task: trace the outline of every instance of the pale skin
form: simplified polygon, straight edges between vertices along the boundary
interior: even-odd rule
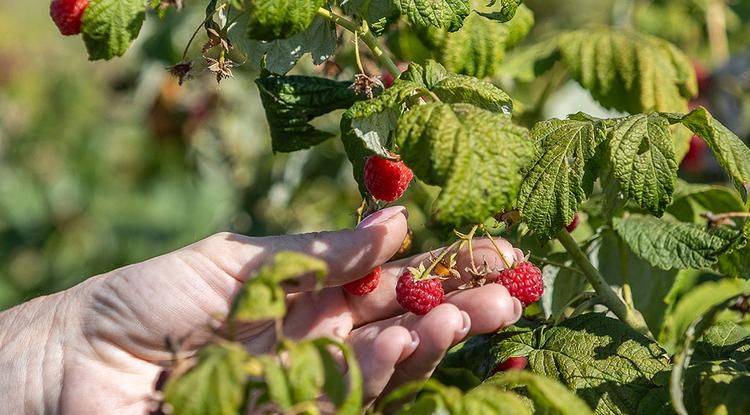
[[[218,234],[174,252],[92,278],[66,291],[39,298],[0,313],[0,413],[143,414],[148,406],[158,373],[174,359],[164,340],[185,338],[180,354],[189,355],[212,337],[229,309],[234,295],[246,279],[276,252],[288,250],[306,253],[325,260],[330,270],[324,290],[312,292],[313,281],[304,278],[288,289],[289,312],[283,324],[284,335],[296,339],[328,336],[349,343],[358,357],[363,374],[365,399],[369,403],[406,381],[428,378],[448,349],[470,335],[492,332],[517,322],[523,307],[499,284],[488,284],[477,288],[458,290],[463,281],[446,281],[446,302],[420,317],[403,311],[395,299],[395,281],[409,267],[430,263],[429,253],[388,263],[407,233],[406,209],[396,206],[373,214],[355,230],[257,238],[226,233]],[[474,242],[474,258],[496,270],[523,258],[520,252],[502,239],[495,240],[504,262],[488,239]],[[238,338],[253,353],[267,352],[277,339],[272,322],[264,322],[239,327]],[[378,265],[383,265],[379,288],[362,298],[345,293],[339,286],[362,276]],[[470,262],[467,251],[460,252],[457,266],[465,280]]]

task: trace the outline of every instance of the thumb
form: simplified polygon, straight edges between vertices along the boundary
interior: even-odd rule
[[[183,249],[203,254],[223,271],[238,280],[244,281],[277,253],[283,251],[295,251],[313,256],[326,262],[328,266],[328,274],[325,286],[338,286],[365,276],[374,268],[386,262],[399,250],[408,230],[406,209],[401,206],[394,206],[379,211],[369,216],[354,229],[329,232],[320,232],[283,236],[251,237],[230,233],[218,233]],[[303,291],[312,289],[315,285],[314,277],[304,275],[290,291]]]

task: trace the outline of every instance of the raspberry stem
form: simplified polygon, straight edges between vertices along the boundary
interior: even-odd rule
[[[504,255],[496,243],[494,239],[494,238],[484,226],[482,226],[482,229],[486,237],[490,240],[492,244],[502,261],[505,267],[505,269],[510,269],[512,266],[512,264],[509,264]]]
[[[359,25],[355,22],[328,9],[322,7],[317,10],[318,15],[340,26],[347,31],[357,34],[381,64],[385,66],[388,71],[392,74],[395,79],[399,77],[401,73],[397,66],[386,54],[379,43],[366,24]]]
[[[557,234],[557,238],[583,273],[593,288],[597,293],[601,303],[607,307],[611,311],[622,321],[638,332],[647,336],[653,337],[648,328],[641,314],[627,304],[619,297],[589,260],[586,255],[580,248],[577,243],[567,231],[564,229]]]

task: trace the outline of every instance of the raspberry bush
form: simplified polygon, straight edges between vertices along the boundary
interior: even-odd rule
[[[422,315],[443,301],[441,280],[457,278],[462,271],[474,277],[463,286],[498,282],[526,305],[524,320],[493,335],[473,337],[450,352],[429,382],[402,388],[371,410],[379,412],[398,400],[403,413],[548,413],[562,414],[749,413],[746,390],[750,378],[747,319],[750,269],[750,149],[704,107],[689,104],[699,88],[692,60],[667,40],[620,25],[554,33],[535,44],[522,43],[534,25],[534,12],[519,0],[445,0],[204,0],[205,17],[170,70],[181,82],[206,71],[219,82],[244,66],[259,67],[258,85],[275,152],[296,152],[339,137],[362,195],[361,207],[351,206],[360,220],[417,187],[432,212],[430,224],[446,237],[447,249],[402,276],[396,289],[401,307]],[[325,263],[293,253],[282,253],[246,284],[231,311],[226,336],[175,368],[158,388],[156,411],[186,414],[215,413],[360,413],[362,409],[359,370],[347,347],[327,339],[280,343],[277,355],[251,356],[232,339],[232,324],[252,320],[281,320],[286,312],[280,282],[306,273],[326,274]],[[50,12],[64,35],[80,32],[92,60],[122,56],[139,33],[148,8],[163,14],[182,5],[181,1],[93,0],[87,3],[54,0]],[[562,119],[543,119],[541,110],[548,95],[570,78],[615,115],[605,119],[577,111]],[[474,260],[467,270],[456,269],[456,251],[471,246],[476,236],[500,236],[513,240],[524,250],[529,262],[505,258],[505,272]],[[678,166],[696,138],[705,144],[728,179],[729,186],[691,184],[678,178]],[[364,296],[377,286],[376,272],[346,290]],[[318,70],[289,74],[302,56],[309,54]],[[333,351],[337,348],[348,362],[347,382],[341,382]],[[340,131],[332,133],[316,126],[317,117],[340,119]],[[539,99],[528,98],[519,85],[543,83]],[[192,57],[190,44],[200,38],[201,54]],[[404,38],[424,45],[417,54]],[[404,405],[403,396],[417,396]]]

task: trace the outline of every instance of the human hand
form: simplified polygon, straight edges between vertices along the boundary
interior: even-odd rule
[[[220,233],[174,252],[98,276],[64,292],[31,301],[0,314],[0,371],[5,374],[0,382],[0,413],[144,414],[158,374],[174,357],[164,339],[184,339],[180,352],[189,356],[214,335],[244,280],[278,251],[298,251],[326,260],[330,271],[324,290],[313,292],[314,281],[304,279],[288,289],[288,312],[283,325],[284,334],[292,339],[330,337],[349,343],[361,362],[365,400],[371,401],[404,382],[428,377],[449,348],[469,335],[491,332],[516,322],[521,317],[522,305],[497,283],[455,292],[461,281],[446,281],[446,302],[422,317],[402,311],[395,298],[395,282],[407,267],[415,267],[430,260],[429,253],[387,263],[401,245],[407,231],[405,208],[393,207],[372,214],[355,230],[257,238]],[[277,340],[272,321],[239,326],[236,336],[253,353],[270,351]],[[496,270],[521,258],[521,253],[504,240],[496,241],[506,261],[502,261],[489,241],[479,239],[474,242],[474,256]],[[339,286],[362,276],[382,263],[381,283],[375,291],[363,297],[350,296]],[[461,273],[469,264],[468,254],[462,250],[457,259]]]

